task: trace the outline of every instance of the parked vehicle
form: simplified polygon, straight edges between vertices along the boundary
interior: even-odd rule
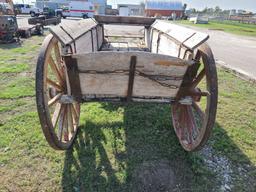
[[[28,23],[32,25],[39,24],[43,25],[44,26],[53,24],[56,25],[60,23],[61,21],[61,17],[59,17],[55,16],[55,11],[48,7],[44,7],[43,11],[43,15],[38,17],[29,18],[28,21]]]
[[[21,27],[18,27],[17,20],[15,16],[13,15],[1,15],[0,18],[0,43],[8,43],[12,42],[17,38],[19,39],[20,37],[24,38],[28,38],[32,35],[43,35],[44,32],[43,25],[39,23],[37,23],[34,25],[29,25]]]
[[[0,42],[8,43],[13,41],[15,36],[18,29],[17,21],[15,16],[7,15],[4,15],[0,16]]]
[[[64,7],[63,9],[57,9],[56,11],[56,15],[60,17],[66,18],[67,17],[79,17],[86,18],[93,17],[95,11],[93,3],[84,1],[71,1],[68,7]]]
[[[42,13],[42,10],[32,5],[26,4],[16,4],[14,5],[15,9],[20,11],[20,14],[29,14],[33,17],[41,15],[39,14]]]
[[[10,4],[8,3],[4,3],[0,2],[0,15],[6,15],[4,14],[8,15],[12,14],[12,8]]]

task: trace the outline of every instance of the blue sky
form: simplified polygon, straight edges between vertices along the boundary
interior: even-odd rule
[[[208,7],[212,7],[219,6],[223,9],[244,9],[250,11],[256,12],[256,0],[184,0],[181,2],[186,3],[187,3],[189,8],[204,9],[202,8]],[[107,0],[109,5],[110,4],[114,5],[121,3],[138,4],[144,0]]]

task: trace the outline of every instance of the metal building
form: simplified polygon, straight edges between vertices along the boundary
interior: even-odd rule
[[[71,0],[36,0],[36,5],[37,7],[42,8],[45,6],[49,7],[53,9],[62,8],[60,7],[67,6],[70,1]],[[105,11],[107,3],[106,0],[79,0],[81,1],[85,1],[92,2],[94,5],[95,9],[95,13],[98,14],[105,14]]]
[[[118,4],[118,9],[120,17],[121,16],[143,16],[144,14],[144,7],[142,5],[130,4]]]
[[[182,17],[184,10],[183,5],[181,1],[163,0],[145,0],[145,12],[146,16],[152,17],[153,16],[170,16],[175,14],[177,18],[178,17]]]

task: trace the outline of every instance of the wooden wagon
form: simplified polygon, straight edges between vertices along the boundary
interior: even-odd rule
[[[176,134],[183,148],[188,151],[194,151],[200,149],[206,142],[210,134],[215,121],[217,105],[217,78],[215,62],[211,50],[205,42],[210,37],[206,34],[152,18],[108,16],[95,16],[94,19],[86,19],[69,25],[61,24],[51,29],[49,34],[44,41],[38,58],[36,74],[36,95],[38,112],[43,132],[50,145],[55,149],[68,149],[72,144],[77,134],[80,110],[80,103],[87,102],[148,102],[165,103],[171,105],[171,116]],[[114,34],[112,27],[119,27],[124,34]],[[139,33],[134,35],[128,31],[134,28],[140,28]]]

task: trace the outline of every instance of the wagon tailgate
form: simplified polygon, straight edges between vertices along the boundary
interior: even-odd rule
[[[187,68],[191,63],[181,59],[165,55],[156,54],[145,52],[113,52],[110,51],[106,52],[97,52],[71,56],[77,60],[78,70],[82,94],[86,99],[93,97],[97,98],[122,97],[126,97],[128,94],[128,89],[131,59],[132,55],[136,57],[136,61],[134,82],[132,94],[133,98],[174,98],[176,95]]]

